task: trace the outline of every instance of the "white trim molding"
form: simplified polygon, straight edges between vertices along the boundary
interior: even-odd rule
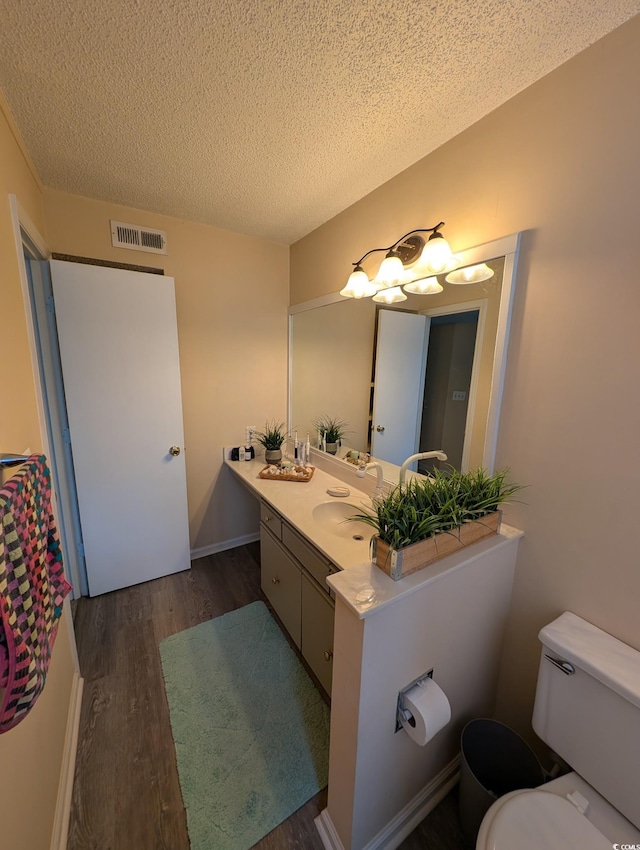
[[[345,850],[344,846],[341,841],[326,807],[314,820],[315,825],[322,842],[325,850]]]
[[[213,554],[235,548],[244,545],[258,541],[260,538],[259,532],[256,532],[245,535],[191,550],[190,557],[191,561]]]
[[[49,255],[46,244],[33,223],[19,203],[15,195],[9,194],[9,201],[14,237],[14,241],[22,291],[31,361],[41,438],[44,451],[48,458],[51,455],[47,431],[45,402],[42,391],[39,372],[37,347],[27,273],[23,252],[22,232],[26,233],[43,260],[47,259]]]
[[[361,850],[394,850],[441,801],[454,787],[459,779],[460,756],[457,756],[429,783],[370,841]],[[325,808],[314,820],[325,850],[346,850],[335,828],[327,808]]]
[[[59,779],[58,792],[51,839],[50,850],[66,850],[74,779],[84,681],[76,670],[73,677],[60,775]]]

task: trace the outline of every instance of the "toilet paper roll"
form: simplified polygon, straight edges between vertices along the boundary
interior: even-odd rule
[[[427,678],[411,688],[403,697],[402,705],[406,711],[410,712],[410,717],[402,721],[403,728],[412,739],[421,746],[425,745],[443,728],[448,724],[451,718],[451,708],[446,695],[433,679]]]

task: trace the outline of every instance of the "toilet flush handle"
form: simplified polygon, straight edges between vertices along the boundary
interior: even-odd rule
[[[573,675],[575,672],[575,667],[569,662],[554,658],[546,653],[545,658],[567,675]]]

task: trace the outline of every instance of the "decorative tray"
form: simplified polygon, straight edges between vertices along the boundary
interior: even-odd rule
[[[275,465],[267,465],[258,474],[258,478],[282,481],[288,481],[305,482],[311,479],[316,468],[312,466],[292,467],[282,467]]]

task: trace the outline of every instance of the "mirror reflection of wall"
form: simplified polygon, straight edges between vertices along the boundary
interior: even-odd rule
[[[427,316],[428,334],[421,362],[410,364],[423,374],[417,390],[416,412],[412,414],[412,436],[392,455],[394,465],[415,452],[443,448],[456,468],[467,469],[485,465],[494,437],[499,399],[497,378],[504,366],[507,319],[515,262],[513,253],[506,257],[509,277],[504,288],[505,257],[481,257],[495,272],[489,280],[467,285],[444,284],[444,292],[427,296],[411,295],[399,305],[378,305],[370,299],[342,299],[332,303],[301,305],[291,309],[290,425],[300,433],[310,432],[312,445],[317,444],[312,422],[322,415],[336,416],[349,422],[349,431],[343,447],[369,452],[386,461],[384,447],[390,420],[388,412],[375,403],[381,363],[376,363],[378,312],[391,310]],[[398,384],[409,363],[391,365],[392,383]],[[432,464],[420,462],[419,472],[428,472]],[[517,237],[508,237],[509,247],[517,245]]]
[[[301,436],[310,433],[312,445],[317,445],[317,436],[312,423],[321,416],[330,416],[345,420],[349,424],[345,444],[364,451],[367,441],[368,417],[376,304],[369,299],[349,299],[302,312],[294,315],[291,327],[291,425]]]

